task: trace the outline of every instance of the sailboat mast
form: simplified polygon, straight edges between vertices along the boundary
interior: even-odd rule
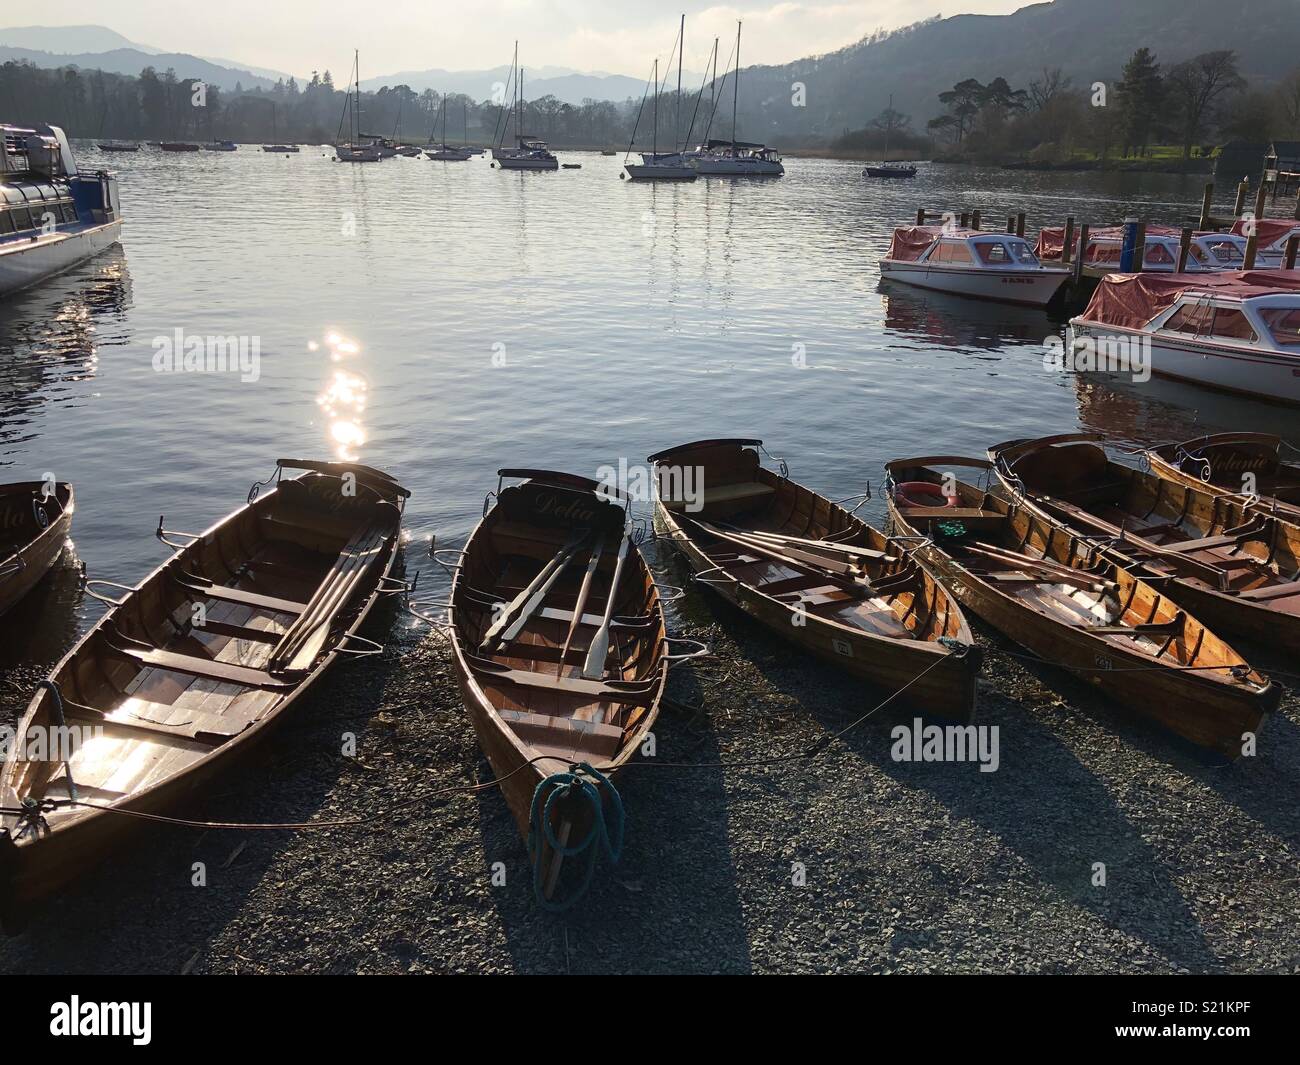
[[[732,136],[732,144],[733,150],[736,150],[736,121],[738,97],[738,89],[740,58],[740,48],[741,22],[738,20],[738,25],[736,49],[736,60],[735,75],[733,85],[733,113]]]
[[[681,17],[681,22],[679,31],[677,91],[674,112],[674,150],[679,151],[679,140],[681,135],[680,124],[681,91],[682,71],[682,61],[684,49],[684,12]]]
[[[657,106],[659,94],[659,86],[657,74],[658,68],[658,61],[656,56],[654,63],[654,74],[655,90],[653,108],[652,157],[657,156]]]

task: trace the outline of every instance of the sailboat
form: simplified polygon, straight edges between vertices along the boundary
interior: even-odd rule
[[[354,65],[345,100],[345,106],[336,135],[336,152],[337,160],[343,162],[365,162],[378,161],[381,157],[379,147],[372,142],[363,143],[362,135],[358,132],[361,112],[359,105],[359,51],[354,54]],[[344,118],[348,120],[349,136],[347,142],[338,143],[338,139],[341,135]]]
[[[401,120],[404,100],[400,94],[394,131],[390,145],[396,155],[409,158],[419,158],[422,149],[417,145],[403,143],[401,136]]]
[[[522,132],[524,109],[523,82],[523,72],[518,66],[518,48],[516,42],[512,73],[515,86],[515,97],[512,110],[517,148],[504,148],[505,129],[509,127],[509,119],[502,126],[498,145],[493,149],[493,166],[501,169],[554,171],[559,169],[558,159],[548,150],[545,142]]]
[[[911,178],[916,175],[917,169],[914,165],[893,163],[888,162],[891,127],[887,123],[884,153],[884,162],[877,166],[868,166],[863,169],[863,176],[882,178]],[[888,110],[891,117],[893,113],[893,98],[892,93],[889,98]]]
[[[470,157],[470,152],[464,147],[457,148],[448,145],[446,138],[446,109],[447,97],[444,93],[441,100],[439,110],[442,121],[442,139],[441,144],[435,147],[425,149],[424,153],[428,159],[438,161],[467,161]],[[463,118],[466,135],[467,133],[467,109]],[[433,126],[437,127],[437,118]]]
[[[660,95],[660,86],[658,76],[658,57],[654,62],[651,81],[654,87],[652,147],[652,153],[641,153],[642,164],[624,162],[624,175],[631,180],[661,180],[694,181],[698,176],[695,170],[688,165],[679,148],[677,139],[680,133],[680,117],[682,58],[684,50],[684,17],[683,13],[676,50],[678,55],[678,79],[674,115],[674,150],[670,153],[660,154],[658,150],[658,103]],[[628,150],[630,156],[641,116],[639,111]]]
[[[276,143],[261,146],[264,152],[294,154],[299,153],[299,146],[282,144],[278,143],[276,108],[276,104],[272,102],[273,139]]]
[[[688,155],[688,160],[699,174],[727,176],[781,176],[785,172],[779,153],[774,149],[758,143],[741,142],[736,139],[740,58],[741,25],[738,21],[733,80],[732,136],[730,141],[708,140]]]

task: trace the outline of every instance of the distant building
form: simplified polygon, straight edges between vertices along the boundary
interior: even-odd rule
[[[1240,140],[1233,140],[1221,146],[1215,164],[1214,176],[1222,181],[1235,182],[1247,177],[1253,185],[1257,183],[1264,169],[1265,161],[1270,154],[1276,155],[1278,159],[1277,167],[1281,172],[1300,172],[1300,141],[1247,142]]]

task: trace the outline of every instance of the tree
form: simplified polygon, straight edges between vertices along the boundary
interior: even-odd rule
[[[1028,110],[1037,113],[1047,110],[1057,98],[1070,89],[1071,79],[1064,76],[1060,67],[1052,69],[1044,68],[1041,79],[1030,80],[1027,96]]]
[[[1283,79],[1276,91],[1276,112],[1283,125],[1283,132],[1292,137],[1300,136],[1300,68],[1295,68]]]
[[[987,88],[975,78],[969,78],[958,83],[951,89],[940,93],[938,99],[948,107],[953,121],[952,125],[957,143],[961,143],[971,122],[978,113],[983,102]]]
[[[1201,54],[1173,68],[1167,78],[1171,95],[1177,104],[1181,127],[1184,159],[1190,156],[1192,146],[1212,121],[1216,111],[1228,94],[1244,89],[1246,82],[1237,71],[1235,51],[1220,50]]]
[[[1125,65],[1116,92],[1121,110],[1124,154],[1127,156],[1132,148],[1137,148],[1140,154],[1145,154],[1155,120],[1162,103],[1164,88],[1159,65],[1150,49],[1143,47],[1137,50]]]
[[[909,116],[896,110],[891,107],[887,107],[869,124],[872,129],[891,136],[896,133],[906,131],[910,125],[911,120]]]
[[[978,101],[981,107],[993,109],[999,118],[1004,117],[1009,112],[1024,110],[1028,102],[1026,90],[1012,90],[1004,78],[996,76],[985,88]]]

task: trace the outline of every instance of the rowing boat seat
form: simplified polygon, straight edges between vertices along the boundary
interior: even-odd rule
[[[562,677],[525,670],[515,669],[502,663],[476,655],[466,654],[467,661],[481,675],[480,680],[487,683],[505,682],[521,687],[545,690],[567,695],[579,696],[591,701],[608,701],[647,706],[656,699],[657,680],[637,681],[625,681],[610,679],[593,680],[581,677]]]
[[[109,728],[144,734],[149,738],[165,737],[190,739],[210,746],[218,746],[244,731],[253,722],[248,718],[233,714],[228,715],[216,714],[168,704],[161,704],[133,697],[113,711],[101,711],[102,717],[93,720]]]
[[[617,752],[623,739],[623,730],[618,726],[572,718],[543,715],[520,710],[503,709],[498,712],[518,738],[524,742],[543,750],[595,756],[601,758],[612,758]]]
[[[141,646],[126,646],[106,640],[113,651],[142,666],[161,669],[225,683],[274,691],[292,689],[296,682],[275,677],[265,671],[191,655],[185,655],[160,649]]]
[[[268,596],[244,590],[216,584],[206,579],[179,571],[172,574],[173,579],[188,591],[215,601],[232,603],[292,615],[300,615],[306,610],[307,604]]]
[[[758,499],[775,494],[775,487],[756,481],[716,485],[705,488],[702,494],[702,504],[705,509],[718,504],[739,502]],[[671,511],[683,511],[688,504],[686,500],[662,500],[664,507]]]

